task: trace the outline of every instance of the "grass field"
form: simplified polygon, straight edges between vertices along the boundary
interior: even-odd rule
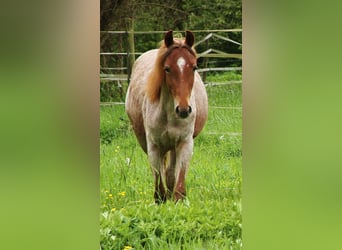
[[[242,135],[241,84],[206,87],[209,99],[209,115],[207,124],[201,135],[195,139],[194,152],[186,181],[187,189],[187,200],[176,204],[170,202],[160,205],[155,205],[153,197],[154,188],[152,174],[145,154],[140,148],[129,125],[123,105],[101,106],[101,116],[100,135],[101,139],[100,154],[101,209],[100,220],[100,242],[102,249],[197,249],[241,249],[242,245],[241,233],[242,229],[241,206],[241,155]],[[216,81],[214,76],[210,81]]]

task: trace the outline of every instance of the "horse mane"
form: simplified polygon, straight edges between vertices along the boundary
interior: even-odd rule
[[[165,72],[164,71],[163,64],[168,55],[172,52],[173,49],[182,47],[188,49],[190,53],[197,57],[195,49],[185,44],[185,39],[174,39],[174,43],[170,46],[168,48],[165,44],[164,40],[160,42],[160,47],[158,51],[155,63],[153,68],[148,77],[146,88],[146,91],[147,95],[151,102],[155,102],[155,101],[159,100],[162,85],[164,81]]]

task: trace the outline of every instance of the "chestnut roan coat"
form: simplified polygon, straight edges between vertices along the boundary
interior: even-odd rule
[[[186,39],[174,39],[172,31],[168,31],[160,48],[146,52],[137,59],[133,67],[131,79],[126,98],[126,110],[136,136],[142,149],[147,153],[154,177],[155,185],[154,197],[157,204],[172,198],[176,201],[184,198],[186,194],[185,179],[193,151],[193,140],[202,130],[207,119],[208,103],[205,87],[199,75],[196,71],[197,67],[196,53],[192,47],[194,43],[194,37],[191,31],[186,31]]]

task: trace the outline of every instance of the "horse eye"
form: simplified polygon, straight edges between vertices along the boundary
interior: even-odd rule
[[[166,73],[170,73],[170,67],[166,66],[168,67],[165,67],[164,69]]]

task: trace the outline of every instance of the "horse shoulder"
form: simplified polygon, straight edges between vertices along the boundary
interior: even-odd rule
[[[157,50],[152,50],[147,52],[146,52],[139,57],[134,64],[132,70],[131,80],[127,91],[125,107],[126,108],[126,112],[131,122],[133,130],[141,146],[145,152],[147,151],[146,138],[146,133],[144,125],[143,111],[143,107],[144,101],[146,95],[145,90],[146,83],[148,76],[148,74],[152,68],[152,67]]]

